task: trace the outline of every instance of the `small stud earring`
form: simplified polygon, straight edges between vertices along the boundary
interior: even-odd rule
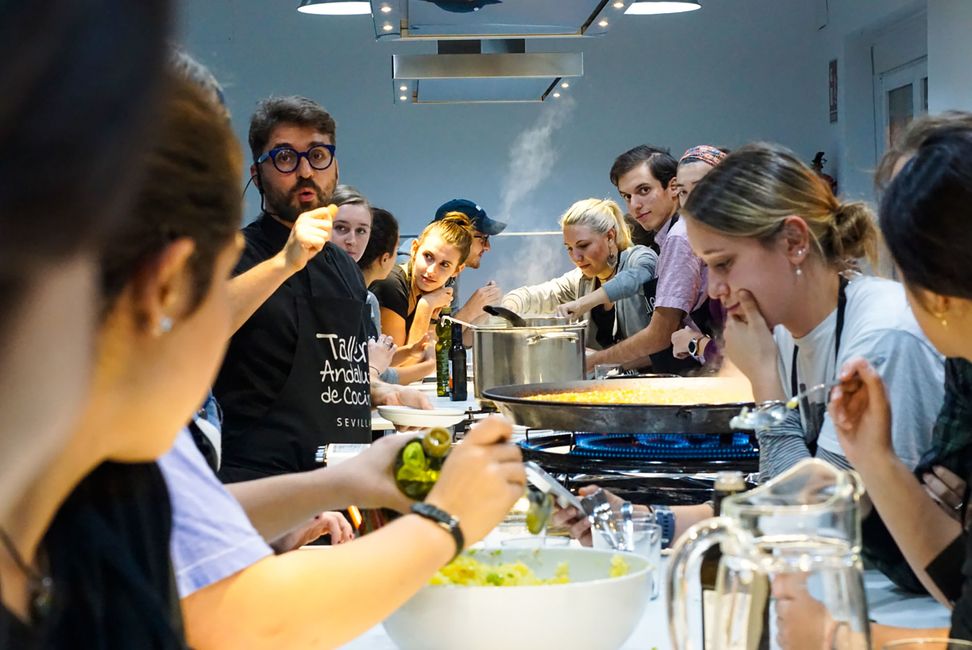
[[[167,334],[172,330],[173,326],[173,322],[171,318],[167,316],[163,316],[160,320],[158,326],[158,331],[159,335]]]
[[[802,270],[798,265],[795,269],[795,275],[800,276],[802,276]]]
[[[941,321],[940,321],[943,328],[947,328],[948,325],[947,320],[948,319],[942,318]]]

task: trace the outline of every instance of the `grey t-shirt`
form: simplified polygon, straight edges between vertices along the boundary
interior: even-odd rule
[[[791,394],[791,373],[794,344],[799,346],[797,375],[800,386],[807,387],[834,380],[843,364],[856,357],[885,360],[877,369],[885,383],[892,408],[892,441],[895,452],[908,467],[914,468],[923,453],[930,448],[933,428],[944,398],[944,360],[923,334],[907,302],[902,284],[882,279],[857,275],[846,288],[847,304],[838,360],[834,355],[836,336],[836,310],[805,336],[796,340],[783,326],[777,326],[773,332],[779,351],[779,371],[785,394]],[[849,467],[838,441],[835,428],[825,409],[828,394],[817,394],[807,408],[801,408],[799,418],[794,414],[781,424],[758,432],[761,449],[761,479],[771,478],[811,454],[807,444],[816,441],[819,455],[843,467]]]

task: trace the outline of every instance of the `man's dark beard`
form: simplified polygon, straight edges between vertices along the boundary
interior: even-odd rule
[[[319,186],[309,179],[300,180],[288,193],[278,192],[268,187],[264,195],[265,211],[270,214],[275,216],[284,221],[294,223],[301,213],[328,205],[330,199]],[[297,194],[304,189],[309,189],[313,191],[317,198],[312,204],[300,204],[296,198]]]

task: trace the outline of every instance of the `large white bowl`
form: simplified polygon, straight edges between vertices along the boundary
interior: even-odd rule
[[[631,634],[642,616],[650,594],[647,560],[641,556],[613,551],[582,548],[547,548],[541,549],[503,549],[493,558],[495,551],[481,550],[476,557],[489,562],[523,561],[542,578],[552,577],[559,563],[568,562],[571,583],[539,586],[495,587],[426,586],[383,622],[385,631],[402,650],[532,650],[555,649],[612,650],[620,647]],[[609,578],[611,558],[622,554],[630,569],[628,576]],[[652,647],[647,639],[644,647]]]

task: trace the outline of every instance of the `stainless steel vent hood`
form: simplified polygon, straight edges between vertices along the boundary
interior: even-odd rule
[[[438,44],[439,54],[411,55],[393,55],[393,82],[395,86],[396,102],[426,104],[488,102],[539,102],[561,92],[561,86],[570,87],[570,79],[583,76],[583,54],[579,52],[561,53],[526,53],[524,40],[468,41],[443,41]]]
[[[393,82],[394,102],[402,104],[428,104],[486,102],[538,102],[559,97],[583,74],[583,54],[579,52],[564,53],[527,51],[526,39],[579,37],[601,35],[621,16],[632,0],[371,0],[377,39],[405,42],[437,40],[437,54],[393,54]]]

